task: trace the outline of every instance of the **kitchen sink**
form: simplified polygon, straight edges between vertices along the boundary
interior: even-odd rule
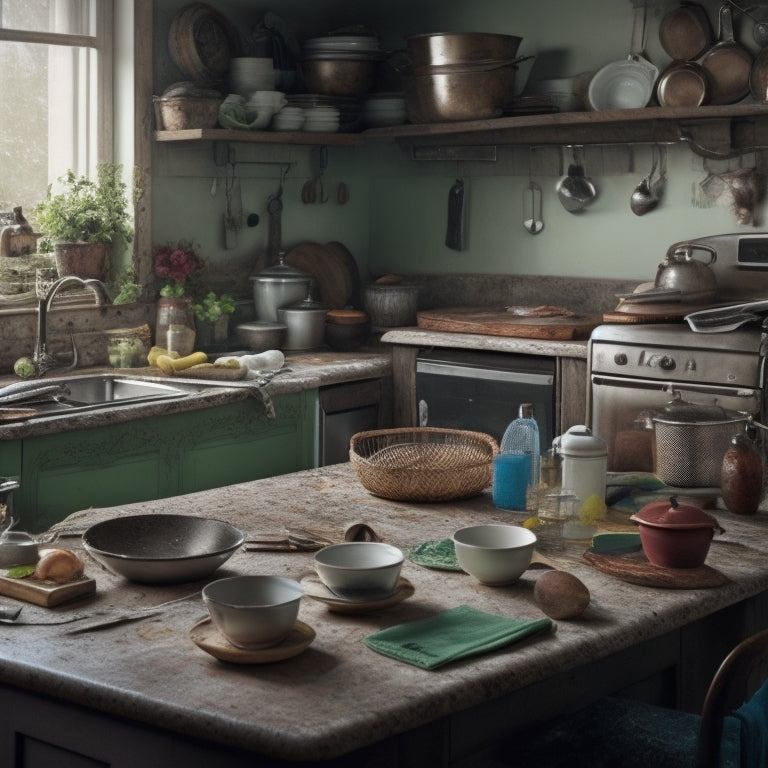
[[[150,377],[141,377],[119,374],[91,374],[85,375],[50,379],[46,384],[60,383],[65,385],[68,391],[46,401],[31,403],[40,416],[64,414],[154,401],[179,399],[209,387],[217,382],[194,382],[188,381],[169,383],[154,380]]]

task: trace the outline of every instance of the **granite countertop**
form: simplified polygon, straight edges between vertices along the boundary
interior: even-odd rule
[[[355,615],[329,612],[324,604],[304,597],[298,617],[317,632],[312,646],[295,658],[271,665],[248,666],[221,663],[191,643],[189,630],[207,614],[200,599],[185,600],[146,620],[77,635],[66,634],[69,626],[0,626],[0,682],[168,730],[289,760],[325,760],[488,702],[672,631],[768,588],[768,525],[763,515],[745,519],[721,511],[717,515],[727,534],[714,540],[707,563],[729,578],[724,587],[684,590],[638,587],[593,569],[581,557],[583,546],[553,556],[554,561],[580,578],[592,593],[592,603],[578,620],[557,622],[556,631],[495,652],[427,671],[384,657],[365,647],[361,640],[374,631],[464,604],[496,614],[532,619],[543,617],[531,594],[539,570],[528,570],[516,585],[498,588],[482,586],[466,573],[425,569],[406,559],[402,574],[416,587],[413,597],[383,612]],[[249,535],[281,531],[288,526],[310,527],[340,540],[348,523],[367,522],[384,540],[406,550],[423,541],[447,538],[459,527],[479,521],[520,522],[521,516],[494,508],[489,490],[463,502],[425,504],[393,502],[372,496],[361,486],[350,464],[346,463],[163,500],[74,513],[56,528],[76,533],[101,520],[131,513],[181,513],[227,520]],[[195,592],[203,585],[149,586],[129,583],[107,572],[85,554],[77,537],[58,539],[58,545],[75,549],[85,558],[87,574],[97,581],[97,594],[88,601],[47,609],[26,605],[21,616],[27,619],[91,610],[116,610],[154,605]],[[299,578],[311,571],[312,553],[238,551],[212,578],[238,574],[268,574]]]
[[[260,394],[254,384],[247,381],[222,382],[197,380],[192,383],[205,387],[181,399],[123,405],[92,411],[20,420],[0,421],[0,440],[10,440],[95,427],[138,419],[202,409],[241,401]],[[270,397],[310,390],[329,385],[368,378],[391,376],[391,351],[387,348],[372,348],[349,353],[322,351],[287,353],[285,367],[289,370],[276,377],[263,387],[263,392]],[[164,376],[157,368],[120,369],[99,367],[57,372],[38,380],[41,384],[54,382],[57,377],[104,373],[113,373],[156,378],[172,383],[185,379]],[[8,375],[0,377],[0,387],[19,381],[18,377]]]
[[[569,357],[586,359],[588,354],[588,340],[554,340],[530,338],[510,337],[425,330],[417,327],[407,327],[396,329],[389,329],[382,337],[382,342],[398,345],[425,346],[492,351],[540,355],[554,357]]]

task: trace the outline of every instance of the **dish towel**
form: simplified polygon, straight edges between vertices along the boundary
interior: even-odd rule
[[[440,613],[434,616],[394,626],[368,636],[362,641],[371,649],[389,657],[426,669],[434,669],[459,659],[488,652],[516,642],[526,637],[551,629],[554,623],[549,619],[524,620],[490,614],[464,605]]]
[[[463,571],[457,559],[453,540],[449,538],[437,541],[427,541],[419,544],[410,551],[409,556],[412,562],[425,567],[441,570]]]

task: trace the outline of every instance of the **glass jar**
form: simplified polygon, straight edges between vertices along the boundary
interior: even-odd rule
[[[141,367],[146,364],[147,349],[141,339],[137,335],[123,334],[118,335],[108,335],[107,352],[110,366],[117,368],[130,368]]]
[[[194,350],[196,333],[191,299],[187,297],[162,297],[157,300],[157,312],[155,334],[155,345],[170,351],[175,351],[181,356],[186,356]]]

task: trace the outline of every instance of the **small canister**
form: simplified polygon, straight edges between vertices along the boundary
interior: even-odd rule
[[[574,492],[578,499],[584,502],[591,496],[595,495],[604,502],[606,489],[607,447],[603,439],[593,434],[589,428],[583,425],[578,425],[570,428],[565,434],[554,439],[553,447],[562,458],[562,487]]]

